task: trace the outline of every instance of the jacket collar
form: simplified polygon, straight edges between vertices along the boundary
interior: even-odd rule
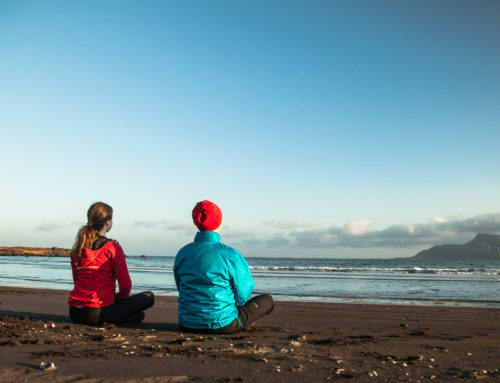
[[[195,241],[204,241],[217,242],[221,242],[221,240],[220,236],[217,232],[211,231],[201,231],[197,233],[195,237]]]

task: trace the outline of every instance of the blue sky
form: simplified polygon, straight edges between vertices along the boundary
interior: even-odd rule
[[[128,254],[172,255],[195,234],[189,213],[196,202],[207,198],[219,204],[224,214],[222,239],[248,256],[365,257],[413,256],[418,250],[440,243],[465,243],[478,232],[500,233],[500,3],[496,1],[145,1],[0,1],[0,156],[2,172],[0,215],[0,245],[50,246],[71,247],[77,229],[86,222],[86,210],[91,203],[102,199],[115,208],[115,226],[110,236],[119,240]]]

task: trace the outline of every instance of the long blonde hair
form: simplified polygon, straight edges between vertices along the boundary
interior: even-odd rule
[[[108,220],[112,219],[113,211],[112,207],[102,202],[96,202],[89,207],[87,214],[88,222],[78,231],[72,251],[73,255],[77,257],[81,257],[84,248],[91,248],[93,243],[99,238],[99,233],[102,229]]]

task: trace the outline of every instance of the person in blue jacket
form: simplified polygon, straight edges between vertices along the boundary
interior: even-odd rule
[[[272,296],[265,294],[256,296],[249,300],[254,284],[247,261],[238,251],[222,243],[219,231],[222,220],[222,213],[218,206],[212,202],[206,200],[197,203],[192,212],[193,221],[199,230],[193,242],[183,247],[176,255],[174,266],[174,277],[179,294],[178,299],[178,318],[181,329],[185,331],[221,334],[229,334],[251,327],[256,320],[270,313],[274,307]]]

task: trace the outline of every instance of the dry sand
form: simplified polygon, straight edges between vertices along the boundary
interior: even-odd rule
[[[230,336],[207,336],[180,332],[177,324],[176,299],[172,297],[157,297],[155,306],[147,311],[146,320],[142,325],[117,327],[113,325],[98,327],[72,324],[67,317],[67,291],[0,287],[0,382],[82,382],[318,382],[333,381],[378,382],[452,382],[481,380],[495,382],[500,381],[500,308],[490,308],[396,305],[277,302],[273,314],[259,321],[255,329]],[[54,363],[55,369],[40,371],[40,362]]]

